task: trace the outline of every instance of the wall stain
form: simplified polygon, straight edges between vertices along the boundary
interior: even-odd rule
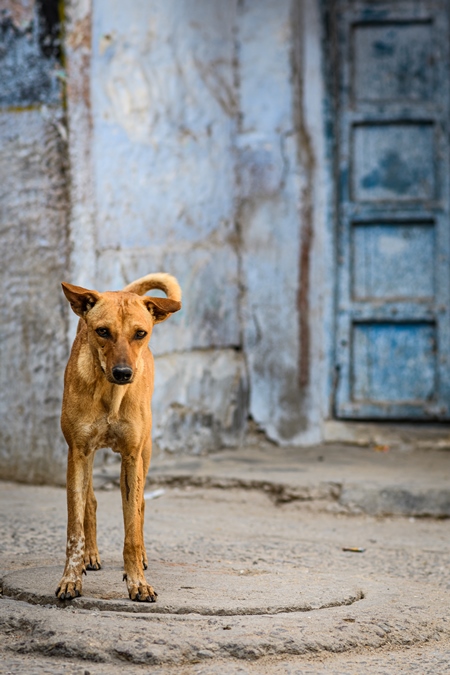
[[[90,14],[82,19],[76,22],[67,37],[67,47],[71,50],[78,53],[77,62],[77,72],[73,72],[68,80],[67,91],[68,98],[75,102],[82,102],[89,111],[91,107],[90,86],[91,52],[92,28]],[[90,127],[93,123],[90,119]]]
[[[302,110],[303,100],[303,87],[301,63],[302,55],[302,46],[296,36],[302,35],[301,18],[301,8],[299,3],[293,3],[292,25],[293,29],[293,45],[291,57],[291,64],[293,75],[294,99],[294,118],[298,141],[297,147],[299,165],[303,168],[304,179],[300,197],[300,221],[301,225],[297,303],[299,337],[298,372],[298,382],[303,399],[306,394],[305,388],[309,385],[310,375],[310,308],[309,304],[310,288],[310,257],[313,238],[313,205],[312,201],[313,189],[314,155],[310,138],[304,122]]]
[[[227,81],[226,77],[222,75],[219,69],[219,65],[229,65],[217,61],[205,64],[194,56],[194,62],[202,80],[206,87],[225,113],[227,115],[232,118],[235,117],[238,111],[238,104],[236,98],[234,84]]]

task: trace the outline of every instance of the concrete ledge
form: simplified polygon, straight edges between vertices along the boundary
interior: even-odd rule
[[[215,563],[206,565],[173,563],[162,561],[152,562],[151,579],[156,588],[162,589],[156,603],[145,603],[133,602],[128,598],[126,587],[122,580],[122,564],[118,561],[96,572],[88,572],[83,581],[83,596],[70,601],[59,601],[53,593],[61,574],[61,568],[56,566],[30,568],[10,573],[3,577],[3,594],[14,599],[45,606],[53,605],[62,608],[69,606],[74,608],[133,613],[176,614],[197,614],[211,616],[262,615],[310,611],[351,605],[364,597],[364,592],[353,579],[325,573],[312,576],[304,571],[277,568],[239,569]]]
[[[159,457],[154,460],[149,475],[149,485],[170,485],[230,488],[238,487],[265,491],[278,503],[300,500],[322,502],[325,508],[336,508],[348,513],[365,513],[371,515],[392,515],[416,517],[450,517],[450,452],[446,450],[409,451],[392,451],[383,447],[382,451],[352,446],[320,446],[309,448],[282,448],[266,444],[262,446],[250,446],[234,451],[229,450],[205,456],[182,458]],[[118,483],[120,467],[115,464],[97,471],[96,479],[97,487]]]

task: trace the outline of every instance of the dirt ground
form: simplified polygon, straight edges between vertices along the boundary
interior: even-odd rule
[[[439,673],[450,672],[450,522],[445,519],[368,516],[337,512],[333,504],[318,501],[278,503],[263,490],[201,487],[161,488],[160,497],[147,499],[146,538],[150,562],[147,578],[159,592],[158,603],[143,607],[129,601],[121,578],[122,520],[119,490],[98,490],[99,547],[104,567],[98,572],[89,572],[83,599],[63,605],[52,597],[64,562],[66,514],[64,489],[0,483],[1,569],[3,595],[0,601],[0,673],[72,673],[78,675],[116,673],[250,673]],[[344,548],[359,548],[364,552],[350,552]]]

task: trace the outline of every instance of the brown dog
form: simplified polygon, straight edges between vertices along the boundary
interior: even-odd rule
[[[68,517],[66,563],[56,594],[62,601],[82,595],[82,573],[87,569],[95,570],[101,567],[96,538],[96,501],[93,490],[92,469],[95,451],[102,447],[110,447],[121,454],[121,488],[125,535],[123,552],[124,570],[129,595],[132,600],[155,602],[157,593],[147,582],[143,572],[148,562],[143,538],[144,506],[143,492],[151,455],[151,401],[154,379],[153,357],[148,346],[154,324],[163,321],[181,308],[181,290],[175,278],[167,274],[150,274],[130,284],[121,292],[98,292],[63,283],[63,291],[73,310],[80,318],[77,333],[65,373],[61,425],[68,447],[67,488]],[[147,291],[155,288],[164,290],[166,298],[144,296]]]

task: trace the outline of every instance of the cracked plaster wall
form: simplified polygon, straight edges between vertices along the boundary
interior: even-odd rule
[[[70,177],[70,227],[66,228],[68,204],[59,92],[54,79],[57,64],[46,62],[35,70],[46,86],[39,87],[38,105],[29,110],[12,110],[8,105],[29,107],[30,83],[7,91],[20,92],[23,100],[7,104],[0,112],[0,170],[5,177],[0,228],[10,258],[2,268],[2,361],[0,411],[3,417],[0,460],[1,475],[28,480],[44,480],[51,466],[53,481],[62,481],[66,453],[59,429],[62,374],[77,318],[70,316],[58,288],[61,278],[98,290],[115,289],[150,271],[166,270],[178,276],[184,292],[183,310],[155,330],[152,340],[157,363],[154,408],[154,440],[161,450],[196,453],[241,443],[249,414],[269,437],[281,443],[308,443],[320,439],[322,419],[328,415],[326,342],[323,338],[324,286],[327,259],[325,216],[317,217],[324,203],[321,137],[322,97],[319,86],[320,26],[315,0],[231,0],[226,3],[205,0],[129,2],[126,6],[116,0],[72,0],[66,4],[66,58]],[[34,4],[30,0],[18,14],[18,3],[9,3],[17,27],[33,21]],[[39,46],[35,36],[26,44],[25,55]],[[305,30],[305,21],[314,21],[314,30]],[[40,108],[45,91],[49,102]]]
[[[235,33],[237,16],[237,2],[218,3],[201,0],[138,3],[98,0],[93,7],[92,99],[93,141],[92,158],[95,190],[97,262],[96,284],[102,289],[120,288],[133,279],[152,271],[165,270],[177,276],[183,289],[183,310],[154,331],[152,341],[157,376],[153,405],[154,441],[162,450],[198,452],[240,442],[247,418],[247,376],[242,350],[239,317],[239,264],[235,220],[235,164],[236,92],[234,80]]]
[[[304,172],[299,154],[300,135],[296,117],[296,89],[298,85],[294,78],[293,48],[299,36],[294,34],[293,3],[288,0],[267,2],[243,2],[239,26],[240,102],[241,113],[238,134],[240,193],[239,223],[241,235],[243,294],[243,334],[250,379],[250,410],[254,419],[270,438],[282,443],[300,443],[309,432],[311,441],[316,438],[310,433],[306,397],[309,374],[309,350],[304,329],[309,329],[308,321],[301,325],[299,320],[299,283],[307,284],[309,279],[301,276],[301,266],[308,263],[309,249],[305,260],[301,260],[302,230],[308,226],[305,217],[302,223],[300,198]],[[302,383],[300,368],[302,348],[306,353],[306,378]]]
[[[60,296],[58,285],[68,265],[66,152],[59,86],[56,75],[60,66],[51,49],[51,41],[41,46],[46,35],[43,18],[32,0],[22,3],[5,2],[0,17],[0,70],[2,77],[0,100],[0,245],[2,252],[0,276],[0,477],[37,482],[63,481],[66,450],[59,426],[63,372],[68,354],[67,329],[67,310]]]
[[[300,74],[302,56],[295,47],[301,43],[300,3],[289,0],[234,0],[224,3],[205,0],[132,2],[125,6],[117,0],[97,0],[93,3],[91,79],[93,205],[96,225],[93,235],[97,254],[96,269],[92,281],[100,290],[119,288],[140,275],[163,269],[177,275],[183,289],[183,310],[155,330],[151,343],[160,373],[154,397],[154,438],[162,449],[196,452],[240,443],[249,414],[270,438],[282,443],[309,443],[320,439],[320,394],[311,394],[310,372],[317,364],[318,338],[311,346],[309,317],[312,234],[312,149],[305,126]],[[189,381],[210,384],[199,387],[192,404],[188,398]],[[179,371],[178,388],[173,386],[173,374]],[[234,416],[235,401],[239,401],[240,413]],[[179,439],[184,435],[187,440],[183,449]],[[217,354],[222,367],[217,371]]]

